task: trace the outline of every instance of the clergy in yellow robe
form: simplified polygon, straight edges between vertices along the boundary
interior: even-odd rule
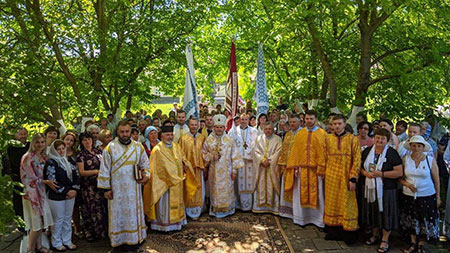
[[[287,161],[291,150],[292,144],[296,135],[302,128],[300,125],[301,122],[299,114],[294,114],[289,117],[289,124],[290,130],[285,135],[283,140],[281,153],[278,162],[282,176],[281,181],[280,206],[279,215],[283,217],[293,219],[292,194],[292,190],[285,191],[285,186],[286,178],[294,179],[294,168],[287,170],[286,167]]]
[[[336,115],[333,119],[333,127],[335,131],[333,134],[329,134],[326,139],[325,157],[326,161],[325,182],[325,202],[324,223],[329,226],[338,226],[347,231],[354,231],[358,229],[358,210],[355,191],[356,187],[356,181],[359,174],[361,162],[361,151],[358,138],[349,133],[345,132],[345,118],[341,115]],[[325,239],[336,239],[331,236]]]
[[[325,165],[324,149],[325,139],[327,134],[324,130],[315,125],[316,121],[316,113],[312,110],[307,110],[305,117],[305,127],[295,137],[287,164],[287,168],[295,168],[295,176],[286,178],[285,191],[291,191],[293,195],[293,219],[294,223],[301,225],[313,224],[319,227],[324,227],[323,219],[324,209],[324,202],[323,181],[319,174],[323,177]]]
[[[188,161],[183,161],[183,155],[178,143],[173,142],[173,126],[162,126],[161,142],[156,145],[153,149],[150,158],[150,162],[151,178],[149,183],[144,186],[144,211],[147,217],[151,222],[151,228],[155,230],[166,231],[180,230],[186,223],[185,207],[184,203],[190,201],[195,193],[198,186],[191,166]],[[187,182],[184,182],[185,178]]]
[[[267,212],[275,214],[278,214],[279,210],[280,186],[280,172],[278,164],[278,161],[282,145],[282,141],[280,137],[274,134],[274,128],[273,123],[267,121],[264,125],[264,134],[260,135],[255,141],[254,152],[253,165],[257,170],[255,186],[255,190],[253,194],[253,206],[252,211],[258,213]]]
[[[189,132],[183,135],[179,141],[180,146],[185,160],[189,161],[194,171],[196,180],[198,185],[193,198],[188,202],[185,203],[186,207],[186,212],[187,216],[194,219],[198,218],[201,214],[205,207],[204,203],[205,195],[205,182],[204,177],[205,173],[205,167],[202,152],[203,145],[206,138],[202,134],[198,133],[199,122],[197,118],[192,118],[188,120],[188,124]]]

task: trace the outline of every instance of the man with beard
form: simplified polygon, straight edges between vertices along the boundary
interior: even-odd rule
[[[203,147],[203,156],[205,161],[209,163],[209,167],[208,178],[210,190],[210,209],[209,214],[218,218],[222,218],[234,214],[235,210],[235,204],[234,181],[236,179],[238,170],[244,166],[241,156],[235,142],[230,136],[225,133],[226,120],[226,116],[219,114],[214,116],[214,131],[206,140]]]
[[[185,134],[189,132],[189,129],[187,125],[185,124],[186,120],[186,112],[183,110],[179,109],[178,111],[177,109],[176,119],[177,123],[174,127],[174,133],[173,131],[174,136],[173,141],[178,143],[179,139]]]
[[[255,141],[258,136],[258,131],[253,128],[248,126],[249,118],[247,114],[243,113],[240,117],[240,123],[239,127],[235,127],[234,131],[230,131],[229,135],[233,138],[244,162],[244,166],[238,170],[237,179],[235,182],[235,192],[237,200],[236,204],[238,205],[235,207],[244,211],[248,211],[252,209],[252,200],[253,198],[252,193],[253,193],[256,170],[254,167],[252,153]]]
[[[117,132],[117,138],[108,144],[103,152],[103,156],[98,177],[98,188],[103,189],[105,198],[108,199],[109,217],[109,235],[112,247],[120,247],[119,250],[128,251],[135,251],[146,238],[146,229],[141,188],[141,184],[145,184],[150,179],[149,162],[145,150],[141,143],[136,142],[131,139],[131,127],[127,121],[122,121],[118,123]],[[140,174],[140,177],[135,174]]]
[[[181,230],[182,226],[187,224],[185,209],[185,200],[188,204],[192,199],[197,190],[198,186],[194,172],[188,160],[183,160],[183,155],[179,145],[174,140],[173,126],[163,125],[161,128],[161,141],[152,150],[150,157],[150,168],[152,176],[149,184],[144,186],[144,208],[147,218],[151,223],[151,229],[166,232],[177,230]],[[184,183],[185,177],[187,181]]]
[[[316,112],[312,110],[308,110],[305,114],[305,128],[301,129],[295,136],[286,167],[291,170],[294,169],[294,175],[290,174],[286,179],[285,190],[291,192],[293,199],[292,205],[293,211],[293,219],[294,223],[303,226],[309,224],[313,224],[323,229],[324,225],[323,221],[324,207],[323,181],[320,176],[324,177],[325,162],[324,149],[325,141],[327,133],[316,125]]]
[[[21,182],[20,175],[20,165],[22,156],[28,151],[30,144],[31,143],[27,142],[28,132],[25,128],[19,128],[14,135],[15,139],[8,142],[7,154],[7,158],[4,164],[5,173],[11,176],[12,181],[17,182]],[[15,214],[23,218],[23,213],[22,196],[17,193],[23,191],[22,187],[15,185],[13,189],[18,190],[13,192],[13,205]]]

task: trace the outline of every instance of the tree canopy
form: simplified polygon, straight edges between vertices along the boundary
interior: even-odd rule
[[[69,122],[74,116],[89,115],[99,116],[100,112],[115,111],[120,107],[137,109],[137,101],[148,104],[155,98],[150,87],[157,87],[168,95],[181,96],[184,89],[185,47],[189,40],[193,49],[198,88],[201,94],[208,96],[211,91],[211,83],[224,83],[227,79],[230,41],[235,40],[241,94],[246,100],[253,97],[258,44],[263,42],[268,86],[272,104],[276,104],[279,97],[283,97],[286,102],[316,100],[324,108],[337,107],[346,114],[355,106],[363,108],[373,116],[382,113],[391,118],[419,119],[423,117],[426,110],[449,103],[450,79],[450,0],[417,0],[397,1],[375,0],[312,1],[240,0],[110,0],[74,0],[53,2],[40,0],[6,0],[0,4],[0,97],[1,123],[9,126],[46,121],[56,124],[59,118]]]

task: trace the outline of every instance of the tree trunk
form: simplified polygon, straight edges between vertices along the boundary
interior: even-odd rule
[[[361,41],[361,48],[360,63],[357,84],[355,97],[354,104],[356,106],[363,107],[365,104],[366,97],[369,85],[370,80],[371,60],[371,46],[372,34],[368,31],[367,31],[363,25],[360,25]]]
[[[325,76],[328,81],[329,91],[330,91],[329,95],[329,99],[330,107],[336,107],[337,101],[337,85],[331,65],[327,58],[327,56],[324,51],[317,35],[316,32],[313,21],[311,18],[307,18],[306,21],[308,25],[308,29],[310,33],[317,53],[323,70],[325,74]]]
[[[319,98],[318,81],[317,74],[318,76],[317,63],[317,54],[313,44],[312,43],[310,48],[311,54],[311,59],[310,78],[310,85],[308,90],[309,96],[306,98],[311,99],[315,99]]]
[[[321,89],[320,99],[323,100],[325,100],[328,92],[328,80],[325,75],[324,73],[323,75],[323,79]]]
[[[131,111],[132,99],[133,98],[132,94],[129,94],[127,98],[126,109],[127,111]]]

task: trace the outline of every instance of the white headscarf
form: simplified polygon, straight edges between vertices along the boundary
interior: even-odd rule
[[[73,166],[67,159],[66,152],[65,150],[64,156],[61,156],[56,150],[54,146],[56,139],[51,145],[49,151],[49,159],[52,159],[56,161],[60,167],[64,169],[66,172],[68,177],[72,182],[72,166]]]

